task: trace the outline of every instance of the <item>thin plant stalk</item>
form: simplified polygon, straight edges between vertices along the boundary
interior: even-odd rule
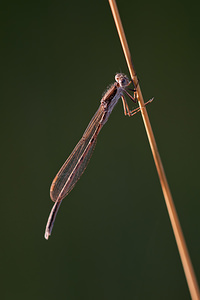
[[[136,73],[132,61],[131,56],[128,45],[123,28],[118,9],[115,0],[108,0],[110,5],[113,16],[118,33],[128,67],[132,79],[137,90],[138,96],[138,102],[141,109],[141,112],[150,145],[156,167],[168,212],[173,230],[178,249],[183,267],[191,296],[192,300],[200,300],[200,296],[198,284],[195,275],[186,244],[177,214],[169,187],[162,163],[158,150],[152,129],[150,122],[144,102],[141,90],[138,81]]]

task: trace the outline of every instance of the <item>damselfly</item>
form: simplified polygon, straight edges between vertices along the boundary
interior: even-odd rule
[[[128,95],[131,100],[136,103],[137,101],[137,93],[135,87],[132,91],[134,92],[134,98],[129,94],[126,89],[132,82],[128,79],[126,75],[120,73],[115,76],[115,82],[107,91],[102,98],[100,105],[97,111],[90,122],[81,139],[76,146],[57,174],[52,183],[50,190],[50,197],[55,203],[50,213],[47,223],[45,233],[45,238],[48,239],[51,233],[57,213],[62,201],[69,193],[72,190],[87,166],[92,154],[96,144],[98,134],[103,126],[107,121],[113,109],[121,96],[125,115],[132,116],[140,111],[140,107],[137,108],[131,111],[128,106],[124,94]],[[144,104],[146,105],[151,102],[153,98]]]

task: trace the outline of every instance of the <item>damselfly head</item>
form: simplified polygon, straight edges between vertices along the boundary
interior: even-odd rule
[[[128,78],[125,74],[121,73],[119,73],[115,75],[115,79],[117,83],[118,82],[121,87],[125,87],[129,85],[130,82]]]

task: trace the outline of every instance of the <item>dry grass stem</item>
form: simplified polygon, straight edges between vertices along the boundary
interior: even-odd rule
[[[169,215],[175,238],[180,256],[185,274],[192,300],[200,300],[199,288],[198,285],[193,268],[187,248],[180,224],[173,201],[172,197],[163,167],[156,143],[152,129],[147,112],[146,108],[144,106],[144,102],[143,98],[134,67],[132,62],[130,53],[129,49],[123,28],[117,7],[115,0],[108,0],[110,5],[113,16],[120,40],[124,53],[131,77],[134,83],[137,87],[138,97],[138,102],[141,108],[141,112],[148,138],[157,170],[167,208]]]

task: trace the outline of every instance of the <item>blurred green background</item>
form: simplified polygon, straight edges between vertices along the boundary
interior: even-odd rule
[[[49,196],[49,189],[53,178],[80,138],[98,107],[102,94],[114,78],[115,72],[123,72],[129,75],[110,9],[107,1],[4,1],[1,5],[1,139],[1,291],[1,299],[68,299],[72,300],[115,299],[190,299],[188,289],[167,212],[152,156],[140,113],[132,118],[124,117],[121,101],[117,106],[99,136],[95,152],[85,173],[74,189],[64,201],[58,214],[52,235],[48,242],[43,237],[47,219],[53,204]],[[197,277],[200,283],[200,204],[199,179],[200,153],[199,130],[200,125],[199,112],[200,107],[199,94],[200,40],[199,3],[195,1],[120,1],[118,5],[142,91],[146,101],[154,96],[154,102],[148,106],[148,111],[166,173]],[[128,99],[131,109],[133,104]]]

